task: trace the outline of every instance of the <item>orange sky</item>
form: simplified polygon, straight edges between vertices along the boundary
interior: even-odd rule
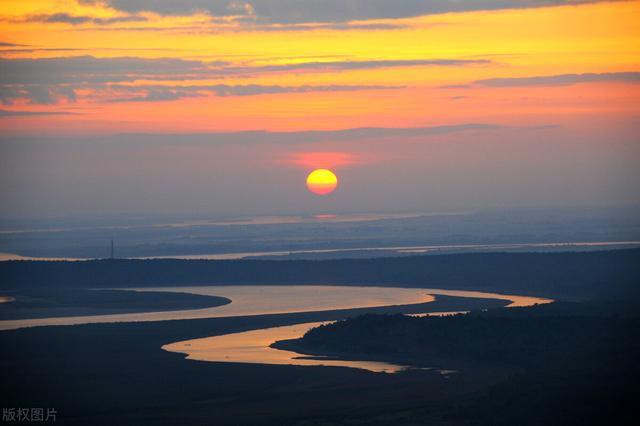
[[[236,23],[210,23],[212,17],[201,12],[183,16],[164,16],[149,12],[130,14],[99,3],[84,5],[72,0],[4,2],[0,1],[2,57],[7,60],[90,56],[98,59],[123,57],[153,59],[164,58],[201,61],[202,69],[184,73],[164,73],[150,77],[142,71],[122,81],[105,79],[99,83],[42,82],[40,90],[53,90],[53,95],[45,102],[23,94],[4,99],[4,111],[74,112],[74,115],[5,116],[0,119],[0,128],[13,134],[35,126],[53,132],[113,132],[146,131],[186,132],[201,131],[334,129],[367,126],[406,127],[491,120],[503,124],[534,121],[541,116],[603,112],[637,116],[640,87],[637,74],[629,81],[620,81],[618,73],[639,71],[640,53],[640,2],[600,2],[592,4],[522,9],[439,14],[398,19],[360,21],[350,24],[391,25],[393,29],[302,29],[280,28],[275,24],[255,28]],[[474,81],[497,78],[519,78],[586,73],[613,75],[598,81],[507,87],[486,87]],[[282,93],[225,96],[193,86],[283,86]],[[60,13],[73,17],[106,19],[134,16],[144,21],[63,23],[40,21]],[[165,94],[143,101],[149,87]],[[59,63],[72,80],[75,75],[74,67]],[[73,90],[73,99],[54,93],[59,89]],[[36,62],[17,70],[28,73],[40,67]],[[436,64],[404,64],[392,61],[436,61]],[[377,65],[354,67],[352,63],[378,61]],[[189,95],[175,95],[175,91],[188,86]],[[9,78],[4,87],[15,88],[17,83]],[[304,64],[297,71],[293,64]],[[303,88],[303,93],[288,93]],[[154,68],[153,62],[144,66]]]
[[[325,0],[322,10],[304,6],[312,3],[277,0],[186,0],[178,2],[142,0],[0,0],[0,196],[6,207],[0,214],[19,215],[39,209],[45,214],[147,211],[180,209],[245,211],[258,206],[265,211],[314,211],[315,199],[305,199],[304,177],[311,169],[328,167],[337,171],[342,185],[321,205],[357,211],[416,206],[421,209],[469,208],[475,206],[621,204],[640,202],[638,190],[640,87],[640,1],[550,0],[514,1],[510,10],[499,0],[398,1],[394,2]]]

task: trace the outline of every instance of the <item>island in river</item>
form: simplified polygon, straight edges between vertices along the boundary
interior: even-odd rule
[[[510,309],[495,309],[443,317],[422,317],[369,314],[318,326],[310,330],[301,338],[274,342],[273,348],[297,352],[307,356],[343,360],[356,359],[438,369],[445,367],[462,375],[475,371],[503,371],[509,377],[487,395],[459,401],[458,405],[435,411],[430,407],[406,411],[386,420],[395,424],[439,424],[443,416],[467,424],[473,419],[476,424],[605,424],[634,412],[636,386],[640,373],[640,316],[637,303],[607,304],[554,302],[550,304]],[[375,416],[359,420],[364,424],[381,424]]]
[[[0,321],[45,318],[58,318],[76,316],[91,316],[125,314],[144,312],[155,312],[211,308],[225,305],[232,302],[229,298],[211,295],[202,295],[185,292],[175,292],[171,293],[159,291],[140,292],[123,290],[60,288],[28,288],[11,292],[11,296],[4,296],[12,302],[4,304],[0,309]]]

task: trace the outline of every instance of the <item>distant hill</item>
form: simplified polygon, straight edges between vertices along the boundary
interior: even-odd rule
[[[0,262],[0,291],[39,287],[91,288],[164,285],[247,284],[310,284],[375,285],[487,290],[563,298],[620,298],[638,294],[640,279],[640,249],[591,252],[537,253],[479,253],[368,259],[351,259],[316,261],[297,260],[292,261],[238,260],[132,260],[124,259],[83,261],[79,262],[13,261]]]

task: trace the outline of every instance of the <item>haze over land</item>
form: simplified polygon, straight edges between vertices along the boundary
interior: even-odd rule
[[[319,258],[364,257],[428,253],[451,253],[465,251],[499,251],[584,250],[610,248],[628,248],[640,245],[640,210],[636,208],[544,209],[398,214],[295,215],[272,217],[212,218],[208,216],[186,220],[180,217],[162,216],[114,217],[47,220],[3,221],[0,230],[0,252],[8,253],[4,258],[18,258],[12,254],[39,257],[102,258],[110,256],[110,240],[114,240],[116,257],[196,256],[205,255],[221,258],[261,257],[268,254],[270,258]]]

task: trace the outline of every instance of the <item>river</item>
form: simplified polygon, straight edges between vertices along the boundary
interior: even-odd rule
[[[255,330],[218,336],[187,340],[164,345],[162,349],[171,352],[183,353],[187,355],[187,359],[203,361],[311,366],[337,366],[358,368],[376,372],[394,373],[407,368],[407,366],[384,362],[353,360],[324,359],[316,357],[307,357],[295,352],[271,348],[270,345],[277,340],[295,339],[301,337],[310,329],[324,323],[314,322]],[[434,300],[434,296],[441,295],[475,298],[483,298],[507,300],[511,302],[507,307],[521,307],[547,303],[553,300],[535,297],[510,295],[473,291],[465,291],[434,289],[419,289]],[[450,374],[450,370],[442,370],[441,374]],[[439,313],[429,313],[428,315],[436,315]]]
[[[472,298],[500,299],[509,301],[508,307],[519,307],[548,303],[553,300],[538,297],[511,295],[474,291],[449,290],[426,288],[406,288],[359,286],[304,285],[267,286],[248,285],[244,286],[206,286],[129,288],[134,291],[159,291],[221,296],[232,300],[230,304],[211,308],[158,312],[28,319],[0,321],[0,330],[6,330],[37,326],[74,325],[78,324],[153,321],[243,316],[316,311],[323,311],[426,303],[434,301],[438,295]],[[323,323],[304,323],[176,342],[162,346],[164,350],[186,354],[188,359],[204,361],[320,366],[339,366],[359,368],[377,372],[393,373],[402,370],[405,366],[382,362],[337,360],[305,357],[294,352],[269,348],[270,344],[277,340],[299,338],[311,328]],[[426,315],[439,314],[431,312]]]
[[[5,330],[36,326],[69,325],[102,323],[176,320],[286,313],[348,309],[426,303],[434,300],[434,295],[501,299],[511,301],[511,306],[525,306],[537,303],[545,303],[550,300],[540,298],[469,291],[462,291],[435,289],[358,286],[306,285],[266,286],[246,285],[248,286],[203,286],[131,288],[128,290],[177,292],[228,297],[232,302],[227,305],[201,309],[121,314],[41,318],[0,321],[0,330]]]

